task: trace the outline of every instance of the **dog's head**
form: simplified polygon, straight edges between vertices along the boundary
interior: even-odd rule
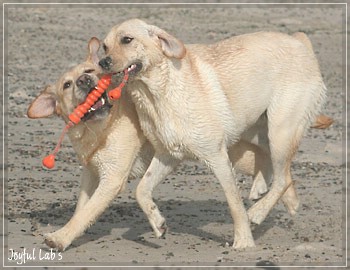
[[[184,44],[180,41],[163,30],[155,26],[146,23],[137,19],[125,21],[125,22],[112,28],[103,42],[103,46],[106,56],[99,63],[105,72],[113,72],[118,73],[128,69],[129,73],[131,79],[147,72],[148,68],[159,66],[165,57],[181,59],[185,56],[186,52]]]
[[[100,42],[97,38],[93,38],[89,41],[88,48],[88,56],[86,61],[76,66],[61,76],[55,84],[46,86],[45,88],[36,98],[31,104],[28,109],[27,115],[31,118],[41,118],[50,116],[54,114],[61,115],[67,122],[69,114],[71,114],[76,106],[84,102],[87,95],[97,84],[98,80],[98,76],[102,71],[98,64],[99,58],[97,54],[100,47]],[[102,96],[82,119],[83,121],[96,119],[100,119],[108,114],[110,106],[107,99],[106,95],[102,95]]]

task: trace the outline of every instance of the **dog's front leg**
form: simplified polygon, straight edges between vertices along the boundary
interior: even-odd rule
[[[84,166],[83,168],[81,180],[80,192],[75,212],[79,211],[87,202],[93,194],[95,191],[98,185],[99,180],[98,179],[98,175],[97,177],[96,173],[92,172],[87,168]]]
[[[223,150],[218,153],[212,155],[207,161],[213,172],[218,179],[223,188],[230,210],[234,223],[234,239],[233,248],[240,249],[242,248],[253,247],[255,246],[251,231],[247,213],[244,206],[239,190],[236,184],[236,178],[234,170],[232,170],[231,163],[229,159],[228,154],[223,146]]]
[[[167,229],[165,219],[161,214],[157,206],[154,202],[152,198],[152,191],[169,173],[173,171],[180,161],[176,159],[168,154],[162,154],[156,153],[152,160],[150,165],[142,179],[137,187],[136,192],[136,198],[140,206],[146,215],[154,232],[157,237],[161,237],[165,234]]]
[[[110,173],[108,176],[102,177],[97,188],[89,200],[82,206],[78,208],[71,219],[64,227],[53,233],[45,234],[45,243],[50,247],[55,248],[61,251],[65,250],[72,242],[76,238],[83,234],[86,229],[95,222],[95,221],[109,205],[117,195],[123,187],[128,175],[123,175]]]

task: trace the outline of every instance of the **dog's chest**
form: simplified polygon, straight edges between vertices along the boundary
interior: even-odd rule
[[[153,118],[149,113],[149,111],[145,111],[140,108],[136,110],[138,110],[140,118],[140,125],[146,136],[149,139],[156,149],[161,151],[165,150],[175,157],[181,159],[189,155],[188,146],[184,140],[183,128],[177,123],[176,118],[172,118],[172,114],[160,114],[155,113]]]
[[[183,127],[181,122],[173,110],[167,110],[167,106],[156,106],[154,98],[149,96],[144,92],[134,90],[131,95],[136,107],[139,119],[140,125],[145,135],[152,144],[156,150],[161,151],[165,150],[175,157],[181,159],[189,155],[188,146],[184,140],[188,136],[184,133],[188,132]]]

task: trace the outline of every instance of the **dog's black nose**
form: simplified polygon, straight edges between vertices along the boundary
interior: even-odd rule
[[[108,70],[111,68],[112,61],[111,57],[107,56],[109,57],[106,57],[100,60],[99,63],[99,64],[103,69]]]
[[[76,81],[76,85],[82,90],[84,90],[89,91],[92,87],[93,81],[89,74],[82,74]]]

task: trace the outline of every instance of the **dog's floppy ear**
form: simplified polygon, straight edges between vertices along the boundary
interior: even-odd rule
[[[29,118],[44,118],[50,116],[56,112],[56,105],[57,101],[55,97],[51,92],[50,94],[50,85],[49,85],[45,87],[45,88],[35,99],[31,104],[27,110],[27,114]]]
[[[184,45],[181,41],[167,33],[167,32],[155,26],[150,26],[149,34],[152,36],[156,36],[159,40],[162,50],[165,55],[170,58],[175,58],[179,59],[183,58],[186,54],[186,49]]]
[[[89,42],[88,45],[88,55],[87,60],[92,62],[96,65],[98,66],[99,59],[98,54],[98,53],[100,46],[100,41],[98,38],[94,37],[92,37]]]

